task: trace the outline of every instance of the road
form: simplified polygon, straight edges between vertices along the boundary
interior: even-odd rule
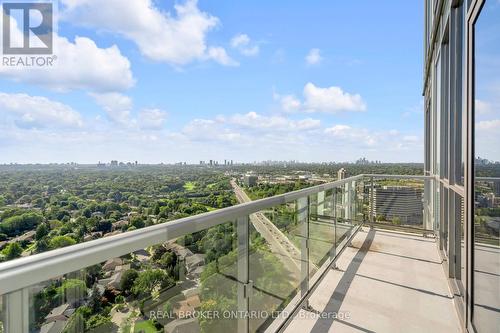
[[[282,231],[277,228],[264,214],[259,212],[250,215],[250,222],[252,223],[256,230],[266,240],[270,247],[272,252],[279,257],[282,262],[298,279],[300,278],[301,260],[301,251],[284,235]],[[244,203],[252,201],[240,186],[233,180],[230,182],[239,203]]]

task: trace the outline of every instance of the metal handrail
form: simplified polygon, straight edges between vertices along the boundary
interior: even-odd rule
[[[478,181],[485,181],[496,182],[500,182],[500,177],[475,177],[475,180]]]
[[[154,245],[166,242],[188,234],[204,230],[223,223],[235,221],[238,217],[245,216],[304,197],[341,186],[350,182],[362,179],[366,177],[375,178],[423,179],[434,179],[430,176],[392,175],[368,175],[362,174],[356,176],[287,193],[242,204],[149,227],[62,248],[6,262],[0,264],[0,295],[9,293],[80,269]]]

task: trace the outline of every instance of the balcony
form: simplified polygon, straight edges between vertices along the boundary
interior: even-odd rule
[[[394,332],[460,332],[459,320],[454,307],[452,294],[449,289],[444,273],[441,260],[437,252],[435,240],[414,235],[376,229],[362,228],[353,239],[351,246],[347,247],[337,261],[335,268],[329,270],[309,299],[309,308],[302,309],[290,322],[285,332]],[[330,318],[326,315],[337,313],[337,318]]]
[[[424,192],[435,179],[430,176],[359,175],[354,177],[252,202],[235,183],[235,191],[242,204],[212,212],[80,244],[0,264],[1,332],[155,332],[162,329],[166,332],[276,332],[380,331],[451,332],[459,331],[460,327],[432,228]],[[110,304],[99,310],[110,313],[111,320],[86,322],[85,309],[98,304]],[[216,248],[195,247],[193,239],[216,238]]]

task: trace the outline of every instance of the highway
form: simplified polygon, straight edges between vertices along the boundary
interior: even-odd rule
[[[266,240],[270,247],[272,252],[279,257],[282,262],[298,280],[300,280],[301,260],[301,252],[264,214],[259,212],[250,215],[250,222],[252,223],[256,230]],[[239,186],[234,179],[230,182],[239,203],[243,203],[252,201],[240,186]]]

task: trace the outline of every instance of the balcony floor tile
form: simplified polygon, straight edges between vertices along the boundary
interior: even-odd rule
[[[289,333],[363,332],[461,332],[459,320],[454,307],[453,301],[441,263],[435,241],[431,239],[387,231],[363,229],[354,237],[351,247],[347,247],[337,262],[337,269],[331,269],[310,298],[310,310],[301,310],[284,331]],[[338,318],[334,319],[334,313],[338,313]]]

